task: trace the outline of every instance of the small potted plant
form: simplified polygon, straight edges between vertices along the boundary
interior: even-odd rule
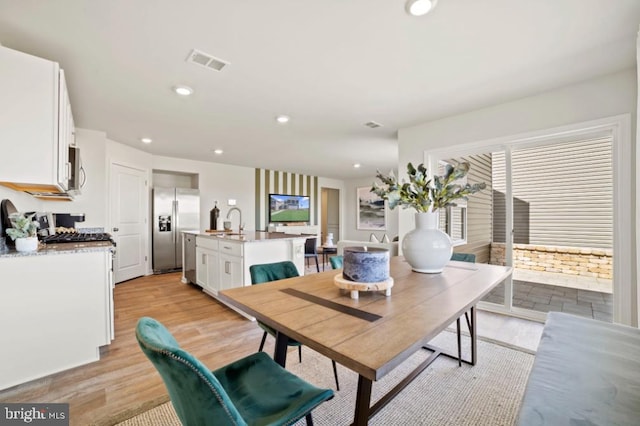
[[[39,226],[39,222],[33,220],[35,213],[30,215],[25,215],[21,213],[13,213],[9,215],[9,217],[12,227],[6,230],[7,235],[13,240],[15,241],[16,250],[22,252],[36,251],[38,246],[38,241],[36,233]]]
[[[400,205],[404,208],[412,208],[416,211],[415,218],[416,228],[405,235],[402,241],[402,247],[403,255],[414,271],[420,272],[433,273],[441,272],[445,265],[450,259],[452,251],[452,244],[448,235],[438,229],[439,210],[446,207],[456,205],[456,201],[462,199],[466,200],[468,196],[486,188],[486,183],[468,184],[462,185],[456,182],[467,175],[470,168],[469,163],[464,162],[456,165],[447,164],[444,175],[429,178],[426,167],[421,163],[416,169],[410,162],[407,166],[407,174],[410,181],[400,183],[392,171],[388,176],[383,175],[378,171],[376,176],[381,182],[375,182],[370,190],[386,201],[391,210]]]

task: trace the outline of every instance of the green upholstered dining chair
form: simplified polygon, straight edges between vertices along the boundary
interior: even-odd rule
[[[329,259],[332,269],[339,269],[343,267],[343,257],[342,255],[339,255],[335,256],[331,256]]]
[[[458,253],[454,252],[451,257],[451,260],[467,262],[471,263],[475,263],[476,259],[476,255],[471,253]],[[458,356],[459,366],[462,362],[461,355],[461,336],[460,317],[456,321],[457,336],[458,344]],[[469,331],[471,331],[471,324],[468,312],[466,310],[464,313],[467,324]]]
[[[252,284],[253,285],[289,278],[298,277],[298,271],[294,263],[290,261],[283,261],[266,264],[259,264],[253,265],[249,268]],[[267,335],[276,336],[276,330],[257,320],[258,324],[264,331],[259,348],[260,353],[263,349]],[[302,362],[301,348],[302,344],[292,339],[288,339],[288,346],[297,346],[298,350],[299,362]],[[339,392],[339,383],[336,362],[332,360],[333,370],[336,384],[336,388]]]
[[[475,263],[476,259],[476,255],[471,253],[460,253],[454,252],[451,257],[451,260],[457,261],[461,261]]]
[[[317,388],[281,367],[267,355],[261,352],[255,353],[216,370],[211,371],[193,355],[182,349],[170,332],[158,321],[149,317],[139,318],[136,329],[136,338],[143,352],[153,364],[162,377],[177,415],[183,425],[289,425],[306,416],[307,424],[312,424],[311,411],[323,402],[333,397],[333,390]]]

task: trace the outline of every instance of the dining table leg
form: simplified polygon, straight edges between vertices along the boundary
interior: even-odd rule
[[[276,330],[275,342],[274,357],[273,356],[274,361],[284,368],[286,365],[286,358],[287,354],[288,342],[289,338],[284,334]]]
[[[360,375],[359,374],[357,389],[355,412],[353,426],[363,426],[368,424],[370,409],[370,405],[372,386],[372,381]]]
[[[476,321],[477,319],[475,306],[472,306],[470,310],[471,322],[470,334],[471,344],[471,365],[476,365],[477,357],[477,336]]]

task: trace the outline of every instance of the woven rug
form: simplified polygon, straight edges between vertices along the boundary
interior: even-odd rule
[[[481,340],[478,343],[478,362],[476,366],[464,365],[458,368],[457,361],[441,356],[384,408],[370,420],[369,425],[483,425],[492,426],[513,425],[516,419],[521,400],[534,357],[530,352]],[[314,424],[332,426],[350,424],[353,420],[357,381],[357,374],[339,365],[338,370],[341,389],[332,400],[324,403],[313,411]],[[292,353],[288,356],[287,369],[317,386],[336,389],[330,360],[304,346],[302,363],[298,363],[296,354]],[[181,425],[169,401],[118,424],[122,426]],[[378,382],[374,382],[372,398],[374,402],[401,380],[430,353],[422,349]],[[455,349],[455,333],[444,332],[431,342],[454,353]],[[296,426],[306,424],[303,418]]]

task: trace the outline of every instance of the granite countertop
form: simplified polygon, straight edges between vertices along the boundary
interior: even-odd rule
[[[71,243],[51,244],[40,244],[37,251],[29,252],[19,252],[12,248],[4,252],[0,252],[0,258],[51,255],[90,252],[105,251],[112,250],[114,247],[112,243],[108,241],[102,242]]]
[[[306,234],[287,234],[279,232],[251,231],[243,231],[242,235],[236,232],[226,233],[222,231],[218,233],[199,231],[183,231],[186,233],[211,238],[215,238],[226,241],[247,242],[259,242],[279,240],[292,240],[304,238],[308,238]]]

